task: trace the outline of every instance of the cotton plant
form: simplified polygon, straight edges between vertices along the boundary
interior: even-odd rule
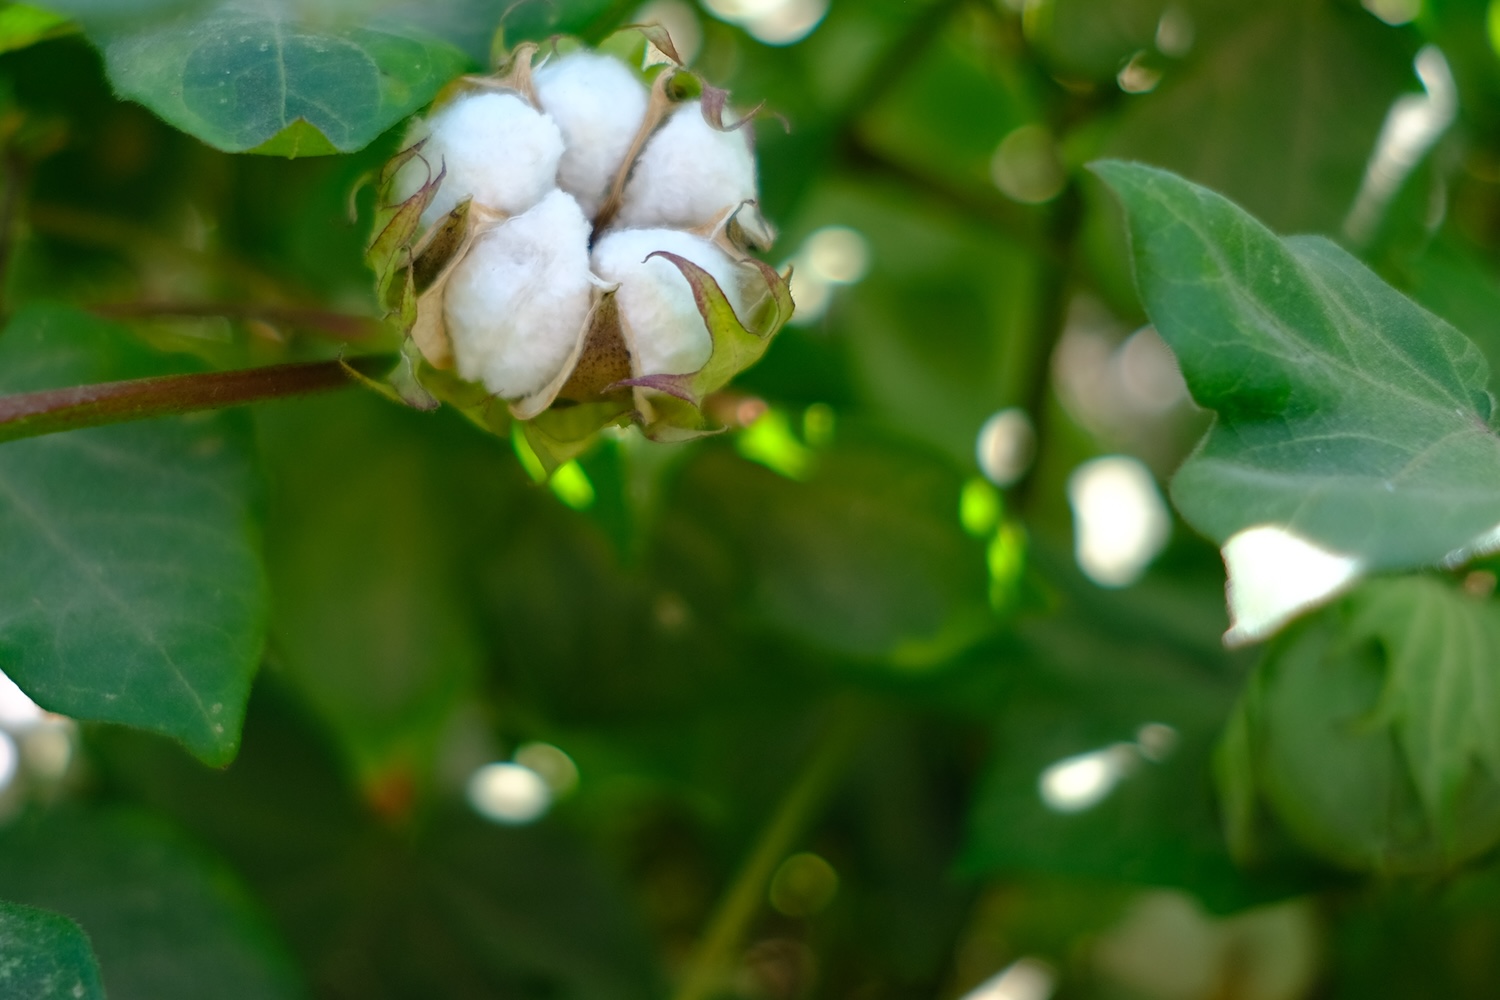
[[[369,254],[383,304],[407,333],[403,364],[388,389],[414,405],[430,407],[445,399],[495,431],[517,420],[543,463],[552,467],[583,450],[599,428],[636,422],[652,440],[679,440],[719,430],[704,410],[705,400],[760,357],[793,308],[786,276],[749,255],[770,248],[775,233],[760,213],[750,114],[730,112],[725,92],[708,85],[674,58],[646,74],[612,54],[557,40],[547,48],[522,44],[495,75],[460,77],[440,95],[427,115],[410,126],[407,145],[381,173],[381,210]],[[671,41],[658,28],[641,29],[654,46],[672,56]]]

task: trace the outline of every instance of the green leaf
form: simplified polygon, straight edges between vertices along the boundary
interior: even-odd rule
[[[1270,645],[1255,681],[1257,696],[1240,708],[1255,783],[1279,819],[1306,847],[1346,867],[1387,872],[1445,872],[1500,842],[1500,727],[1496,709],[1496,655],[1500,648],[1500,610],[1433,579],[1409,578],[1368,582],[1349,597],[1294,627]]]
[[[1500,441],[1488,427],[1494,403],[1486,388],[1489,369],[1480,350],[1453,327],[1414,304],[1337,246],[1318,237],[1279,238],[1227,200],[1161,169],[1108,161],[1095,168],[1126,206],[1137,283],[1151,321],[1176,354],[1195,401],[1218,414],[1208,435],[1176,475],[1172,498],[1189,523],[1221,544],[1253,527],[1271,526],[1346,562],[1344,579],[1369,570],[1403,570],[1460,560],[1493,544],[1486,537],[1500,522]],[[1260,621],[1236,622],[1252,638]],[[1232,580],[1236,573],[1233,550],[1227,546]]]
[[[109,78],[122,96],[142,103],[175,126],[220,149],[294,156],[356,151],[431,100],[439,89],[469,65],[462,52],[417,28],[397,10],[374,15],[357,5],[335,7],[299,0],[219,0],[170,19],[90,22],[90,36],[104,52]]]
[[[9,675],[43,707],[83,719],[124,723],[172,736],[209,764],[225,764],[234,757],[252,676],[258,664],[264,636],[266,603],[255,502],[259,484],[245,415],[230,411],[99,428],[7,443],[0,450],[0,557],[9,569],[0,579],[0,661]],[[0,391],[17,392],[149,374],[177,364],[137,346],[126,329],[69,309],[38,305],[19,314],[0,340]]]
[[[1456,838],[1460,798],[1476,764],[1484,768],[1493,779],[1500,779],[1500,611],[1492,602],[1475,599],[1437,580],[1419,577],[1372,581],[1351,598],[1354,609],[1349,626],[1355,636],[1374,636],[1386,649],[1387,673],[1375,719],[1394,728],[1428,816],[1445,840]]]
[[[0,895],[68,915],[89,933],[110,1000],[160,1000],[184,996],[209,1000],[285,1000],[303,996],[293,968],[260,913],[225,866],[158,821],[136,812],[66,812],[20,821],[0,832]]]
[[[67,917],[30,907],[0,901],[0,993],[21,1000],[103,1000],[104,995],[97,963],[87,937],[79,926]]]

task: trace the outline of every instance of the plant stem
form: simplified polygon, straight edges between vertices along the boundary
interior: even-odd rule
[[[721,898],[687,966],[687,971],[673,1000],[711,1000],[725,971],[732,965],[751,924],[761,907],[770,879],[819,810],[852,752],[856,749],[870,721],[870,709],[856,702],[843,702],[836,705],[808,760],[764,827],[735,878]]]
[[[227,407],[330,390],[357,384],[345,365],[372,373],[387,369],[394,360],[387,355],[371,355],[345,362],[337,360],[290,364],[226,372],[155,377],[0,396],[0,443],[52,433],[109,424]]]

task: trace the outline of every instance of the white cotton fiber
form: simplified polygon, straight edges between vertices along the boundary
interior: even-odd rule
[[[502,223],[480,237],[449,279],[444,298],[445,319],[460,377],[481,382],[495,395],[513,400],[535,393],[557,377],[579,338],[592,301],[593,284],[589,269],[590,224],[573,198],[556,189],[529,210]]]
[[[645,258],[659,249],[680,255],[706,270],[717,282],[738,315],[743,308],[739,266],[721,249],[699,236],[670,229],[625,229],[611,232],[598,241],[593,252],[593,269],[600,278],[620,285],[616,299],[623,322],[628,326],[627,341],[632,351],[632,367],[635,375],[693,373],[709,360],[712,342],[685,275],[671,262],[661,257]]]
[[[649,140],[635,165],[625,189],[617,222],[622,226],[692,228],[712,223],[743,201],[756,198],[756,171],[748,125],[727,133],[714,128],[703,117],[701,102],[695,101],[679,107]]]
[[[628,67],[608,55],[579,51],[548,62],[535,72],[534,81],[540,106],[558,125],[565,143],[557,175],[558,184],[577,199],[586,216],[593,217],[605,198],[645,117],[648,100],[646,88]]]
[[[396,177],[395,192],[398,201],[414,194],[430,176],[446,166],[446,176],[435,197],[420,218],[424,227],[443,217],[464,198],[472,196],[474,202],[513,216],[532,208],[554,184],[564,145],[558,125],[514,93],[480,92],[463,96],[442,107],[409,135],[409,141],[429,137],[419,156],[406,163]]]

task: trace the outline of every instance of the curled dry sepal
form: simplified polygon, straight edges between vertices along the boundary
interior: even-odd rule
[[[386,390],[424,409],[449,401],[492,430],[523,420],[528,441],[547,467],[554,467],[581,451],[601,427],[634,422],[653,440],[680,440],[719,430],[704,410],[705,399],[758,359],[793,311],[787,278],[748,253],[768,249],[775,234],[759,212],[749,113],[727,122],[727,95],[669,58],[650,78],[611,55],[555,39],[546,53],[530,42],[517,47],[495,75],[462,77],[444,90],[379,177],[380,206],[368,254],[382,305],[408,335],[402,363]],[[656,48],[673,57],[670,40],[656,28],[640,29]]]

